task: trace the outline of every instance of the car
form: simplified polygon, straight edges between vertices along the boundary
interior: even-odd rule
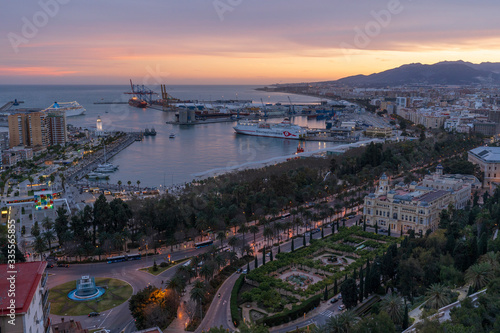
[[[239,269],[237,269],[236,273],[242,273],[240,272],[242,271],[240,267]]]
[[[47,268],[53,268],[54,266],[54,264],[49,264],[48,263]]]
[[[100,313],[98,312],[92,312],[88,314],[88,317],[95,317],[100,315]]]
[[[379,231],[380,232],[386,232],[388,231],[384,228],[380,228]]]
[[[319,228],[315,229],[312,231],[313,234],[318,233],[322,230]]]
[[[334,298],[331,299],[330,302],[332,304],[337,302],[338,300],[338,299],[334,297]]]
[[[244,269],[242,272],[242,274],[247,274],[248,270],[247,272],[247,269]]]
[[[342,304],[338,306],[338,310],[341,311],[343,311],[345,309],[345,305],[343,304]]]
[[[338,297],[338,299],[342,299],[342,295],[341,293]]]
[[[58,267],[64,267],[69,268],[69,264],[58,263],[57,266]]]

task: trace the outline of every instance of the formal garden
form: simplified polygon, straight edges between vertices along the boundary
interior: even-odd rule
[[[401,239],[363,231],[361,227],[355,227],[347,228],[341,227],[338,233],[319,240],[313,240],[309,246],[289,253],[280,253],[276,256],[279,260],[271,261],[248,273],[235,288],[238,290],[237,297],[237,304],[240,308],[239,313],[245,308],[251,308],[250,314],[252,319],[259,323],[264,323],[268,326],[278,325],[292,320],[317,306],[327,292],[329,298],[339,292],[338,285],[355,271],[366,265],[367,262],[384,253],[390,245]],[[294,242],[302,242],[300,235]]]

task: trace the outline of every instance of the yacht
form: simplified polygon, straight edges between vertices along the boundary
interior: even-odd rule
[[[118,166],[116,166],[110,163],[107,163],[106,150],[106,146],[104,146],[104,162],[103,164],[99,164],[95,170],[95,172],[102,173],[111,173],[117,170],[118,168]]]
[[[172,132],[169,136],[169,138],[172,138],[170,139],[175,138],[175,134],[173,133]]]

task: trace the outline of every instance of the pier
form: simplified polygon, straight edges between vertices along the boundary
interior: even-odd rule
[[[76,179],[80,179],[93,170],[100,164],[104,163],[104,152],[100,152],[95,155],[99,156],[92,156],[93,160],[83,160],[73,168],[65,172],[65,176],[68,181],[72,181]],[[142,138],[143,132],[131,132],[126,134],[124,138],[121,139],[117,146],[111,149],[106,151],[106,159],[108,160],[113,157],[136,141],[140,138]]]
[[[0,108],[0,112],[4,112],[9,110],[12,106],[17,105],[25,102],[23,101],[19,101],[15,100],[17,101],[12,101],[8,102]]]

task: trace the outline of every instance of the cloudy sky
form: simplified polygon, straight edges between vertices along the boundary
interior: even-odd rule
[[[445,60],[464,60],[473,62],[500,61],[500,2],[496,0],[354,0],[135,0],[3,0],[0,17],[0,84],[127,84],[129,77],[137,81],[173,84],[264,84],[337,79],[348,75],[369,74],[413,62],[433,63]]]

